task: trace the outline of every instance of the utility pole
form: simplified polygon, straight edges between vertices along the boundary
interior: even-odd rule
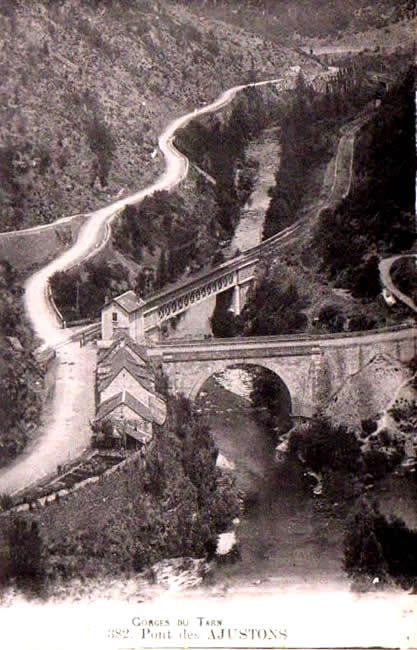
[[[78,316],[78,318],[80,318],[80,314],[79,299],[79,281],[77,278],[76,285],[76,312]]]

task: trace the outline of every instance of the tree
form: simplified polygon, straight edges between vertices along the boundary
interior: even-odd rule
[[[342,308],[336,305],[330,304],[323,307],[320,311],[318,316],[320,324],[326,327],[328,331],[334,333],[343,331],[344,325],[344,316]]]
[[[361,444],[356,435],[346,427],[342,425],[335,426],[327,419],[323,417],[316,417],[307,424],[293,430],[290,435],[289,442],[290,453],[302,458],[308,467],[315,471],[322,471],[326,469],[355,473],[360,466],[361,458]]]
[[[168,279],[167,266],[166,254],[164,250],[162,250],[160,256],[156,276],[156,288],[161,289],[166,283]]]
[[[397,518],[387,519],[379,510],[376,504],[371,505],[365,499],[361,499],[352,515],[348,519],[344,541],[344,555],[343,566],[348,575],[356,579],[366,577],[373,578],[377,576],[384,581],[389,576],[397,583],[406,588],[417,584],[417,532],[407,528],[403,521]]]
[[[85,121],[85,128],[89,145],[91,150],[97,156],[98,172],[100,182],[102,187],[106,185],[112,161],[113,154],[116,148],[116,142],[112,135],[109,127],[104,120],[100,118],[98,113],[95,112],[87,117]]]
[[[227,338],[235,336],[239,329],[239,318],[231,310],[231,304],[233,296],[233,291],[226,291],[217,295],[215,307],[212,315],[210,319],[210,324],[214,337]]]
[[[12,523],[9,533],[9,542],[11,566],[11,574],[16,580],[17,585],[26,590],[39,592],[44,580],[44,569],[42,559],[42,542],[39,531],[39,526],[35,520],[30,523],[17,517]]]
[[[289,282],[280,287],[273,277],[266,276],[259,282],[254,291],[248,298],[247,302],[242,312],[241,318],[245,335],[253,336],[273,335],[284,333],[295,333],[305,329],[308,321],[302,310],[307,304],[307,298],[299,295],[296,285]]]
[[[378,262],[378,257],[374,255],[366,260],[356,271],[356,275],[352,289],[352,295],[356,298],[366,298],[371,299],[376,297],[380,293],[381,289]]]

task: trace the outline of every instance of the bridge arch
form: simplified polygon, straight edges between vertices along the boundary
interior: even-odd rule
[[[219,364],[214,364],[207,368],[202,369],[194,382],[188,395],[191,400],[195,400],[203,386],[209,378],[227,369],[239,367],[254,367],[263,368],[273,373],[280,381],[287,391],[291,412],[293,409],[293,400],[296,393],[296,388],[290,375],[284,368],[278,368],[276,364],[266,360],[245,360],[239,361],[235,360],[223,361]]]

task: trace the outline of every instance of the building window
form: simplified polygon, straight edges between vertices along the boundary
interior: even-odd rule
[[[113,312],[112,315],[112,320],[114,323],[118,322],[118,314],[117,312]]]

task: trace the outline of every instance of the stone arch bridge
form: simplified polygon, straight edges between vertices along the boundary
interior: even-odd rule
[[[304,335],[219,339],[190,342],[178,341],[155,345],[147,349],[149,356],[162,364],[164,370],[168,377],[170,389],[177,394],[182,393],[193,400],[207,379],[214,374],[234,365],[256,365],[269,369],[279,376],[286,386],[290,394],[292,416],[311,417],[323,401],[337,391],[349,377],[357,373],[379,353],[387,355],[394,360],[408,362],[417,352],[417,329],[408,325],[353,334],[347,333],[311,337]]]

